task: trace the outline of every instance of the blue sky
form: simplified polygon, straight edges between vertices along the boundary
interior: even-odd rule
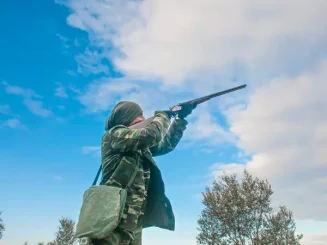
[[[0,50],[0,160],[2,170],[0,174],[0,211],[7,227],[2,241],[4,245],[14,245],[28,241],[32,244],[53,239],[60,217],[65,216],[76,220],[84,191],[90,186],[100,163],[98,148],[104,131],[104,122],[113,105],[123,98],[140,102],[148,117],[157,109],[165,109],[181,101],[246,83],[247,89],[224,96],[199,107],[189,119],[190,123],[185,136],[175,151],[156,160],[162,170],[168,195],[172,202],[177,221],[177,231],[173,233],[154,228],[145,231],[145,244],[195,244],[196,220],[202,208],[200,194],[211,181],[224,170],[231,173],[239,173],[245,167],[256,176],[269,179],[275,188],[274,204],[285,204],[294,211],[299,232],[307,233],[306,245],[313,241],[323,241],[327,228],[327,200],[324,195],[327,175],[326,157],[322,150],[327,138],[327,118],[315,113],[313,109],[323,110],[327,102],[324,93],[327,62],[324,46],[327,36],[322,31],[326,5],[316,6],[307,0],[307,6],[299,9],[296,15],[291,15],[295,2],[288,0],[289,6],[277,1],[274,14],[268,15],[264,6],[259,7],[246,2],[228,1],[221,5],[213,2],[207,5],[199,5],[194,1],[171,2],[162,0],[105,2],[98,0],[93,2],[72,0],[42,1],[36,0],[32,2],[20,1],[4,1],[0,3],[1,29]],[[218,24],[211,30],[212,23],[227,23],[231,25]],[[297,91],[289,93],[295,86]]]

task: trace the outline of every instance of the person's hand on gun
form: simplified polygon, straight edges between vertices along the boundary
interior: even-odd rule
[[[194,105],[190,104],[185,104],[187,105],[183,105],[182,108],[177,114],[179,118],[183,119],[190,115],[192,112],[196,107],[196,105],[192,104]]]

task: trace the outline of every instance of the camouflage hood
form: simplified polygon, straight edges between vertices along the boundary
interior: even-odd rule
[[[127,126],[137,117],[141,115],[143,111],[139,105],[133,102],[127,101],[121,101],[113,108],[112,112],[108,118],[107,119],[105,125],[105,130],[109,130],[113,127],[118,125],[122,125]]]

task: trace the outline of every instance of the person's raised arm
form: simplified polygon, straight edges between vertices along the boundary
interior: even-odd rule
[[[153,156],[157,156],[166,154],[170,152],[175,149],[175,148],[180,141],[186,128],[186,126],[188,123],[185,119],[181,119],[177,117],[173,122],[170,127],[167,134],[164,137],[160,142],[160,143],[150,148],[150,150]]]
[[[109,147],[116,151],[122,152],[135,151],[150,148],[158,144],[163,139],[166,134],[169,127],[170,122],[170,118],[165,112],[161,111],[156,111],[153,119],[149,125],[144,128],[138,129],[131,129],[123,126],[119,126],[115,127],[104,135],[103,144],[110,144]]]
[[[170,152],[175,149],[175,148],[180,141],[182,137],[188,123],[185,119],[187,116],[191,114],[193,110],[193,109],[197,107],[193,105],[185,105],[179,113],[178,111],[178,115],[173,122],[168,132],[163,139],[158,145],[153,146],[150,150],[153,156],[157,156],[169,153]]]

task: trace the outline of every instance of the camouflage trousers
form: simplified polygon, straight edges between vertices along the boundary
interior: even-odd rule
[[[131,238],[131,235],[129,231],[123,229],[118,227],[112,234],[109,238],[105,239],[97,240],[93,240],[89,241],[89,245],[142,245],[142,226],[141,226],[136,229],[136,230],[134,234],[134,239]]]

